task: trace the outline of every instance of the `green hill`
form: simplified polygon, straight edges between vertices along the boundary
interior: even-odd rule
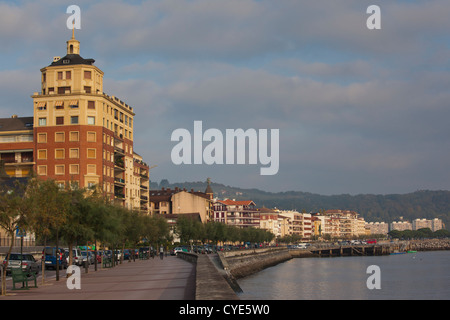
[[[450,191],[435,191],[423,190],[405,194],[391,194],[383,195],[365,194],[353,195],[345,194],[329,196],[297,191],[279,192],[275,193],[254,189],[244,189],[211,182],[215,197],[222,199],[226,198],[240,200],[252,200],[260,207],[277,208],[285,210],[294,209],[302,212],[318,212],[322,210],[335,209],[352,210],[358,212],[368,222],[384,221],[389,223],[403,218],[410,221],[417,218],[424,218],[429,219],[438,218],[442,219],[448,229],[450,222]],[[162,180],[159,184],[152,181],[151,188],[156,189],[163,187],[173,188],[177,187],[189,190],[204,191],[207,186],[207,182],[194,182],[170,183],[166,180]]]

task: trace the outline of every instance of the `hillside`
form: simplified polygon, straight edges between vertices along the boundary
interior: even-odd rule
[[[252,200],[260,207],[277,208],[286,210],[291,209],[307,212],[317,212],[321,210],[336,209],[353,210],[359,213],[369,222],[383,221],[389,223],[403,218],[410,221],[417,218],[424,218],[428,219],[437,218],[442,219],[448,229],[450,224],[450,191],[435,191],[423,190],[405,194],[393,194],[383,195],[365,194],[353,195],[345,194],[329,196],[297,191],[281,192],[275,193],[262,191],[257,189],[244,189],[211,182],[215,197],[222,199],[227,198],[239,200]],[[152,181],[151,188],[156,189],[163,187],[173,188],[177,187],[189,190],[204,191],[207,186],[207,182],[196,182],[170,183],[166,180],[162,180],[159,184]]]

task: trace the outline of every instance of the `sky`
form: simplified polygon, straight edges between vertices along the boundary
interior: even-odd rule
[[[446,0],[409,1],[353,0],[199,0],[97,1],[26,0],[20,1],[0,1],[0,117],[33,116],[31,94],[40,90],[40,69],[50,64],[54,56],[65,56],[67,43],[72,33],[66,26],[68,5],[78,5],[81,10],[81,29],[74,32],[81,45],[81,57],[96,59],[95,65],[104,71],[104,92],[118,97],[135,109],[134,148],[151,167],[151,181],[167,179],[171,182],[204,181],[209,177],[214,182],[232,186],[270,191],[302,191],[327,195],[372,193],[376,194],[407,193],[425,189],[434,190],[450,190],[450,2]],[[203,130],[216,129],[224,135],[227,129],[279,129],[279,171],[273,175],[260,175],[261,164],[174,164],[170,154],[178,142],[170,141],[175,129],[185,129],[194,134],[194,121],[202,121]],[[370,30],[366,23],[372,14],[366,12],[370,5],[380,6],[381,29]]]

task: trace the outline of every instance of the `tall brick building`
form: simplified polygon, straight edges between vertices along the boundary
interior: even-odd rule
[[[62,184],[69,182],[73,185],[83,187],[97,186],[114,201],[130,209],[138,209],[149,213],[149,167],[134,150],[134,113],[133,108],[118,98],[103,92],[103,72],[94,63],[95,59],[85,59],[80,56],[80,44],[72,32],[72,37],[67,43],[67,54],[63,57],[54,57],[51,64],[41,69],[41,91],[33,93],[33,118],[23,118],[5,121],[16,131],[21,124],[26,125],[29,140],[23,141],[11,140],[9,144],[0,143],[0,150],[6,149],[9,151],[0,151],[8,169],[7,173],[15,177],[19,171],[23,174],[29,171],[20,168],[13,173],[12,157],[14,152],[15,167],[17,167],[17,159],[24,159],[33,164],[33,168],[39,177],[46,179],[50,178]],[[2,137],[10,136],[10,132],[2,129]],[[29,138],[32,131],[32,141]]]

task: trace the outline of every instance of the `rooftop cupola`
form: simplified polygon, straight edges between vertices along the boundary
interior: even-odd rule
[[[75,26],[72,30],[72,37],[71,39],[67,41],[67,54],[75,54],[79,55],[80,53],[80,43],[79,41],[75,39],[75,34],[74,36],[75,30]]]

